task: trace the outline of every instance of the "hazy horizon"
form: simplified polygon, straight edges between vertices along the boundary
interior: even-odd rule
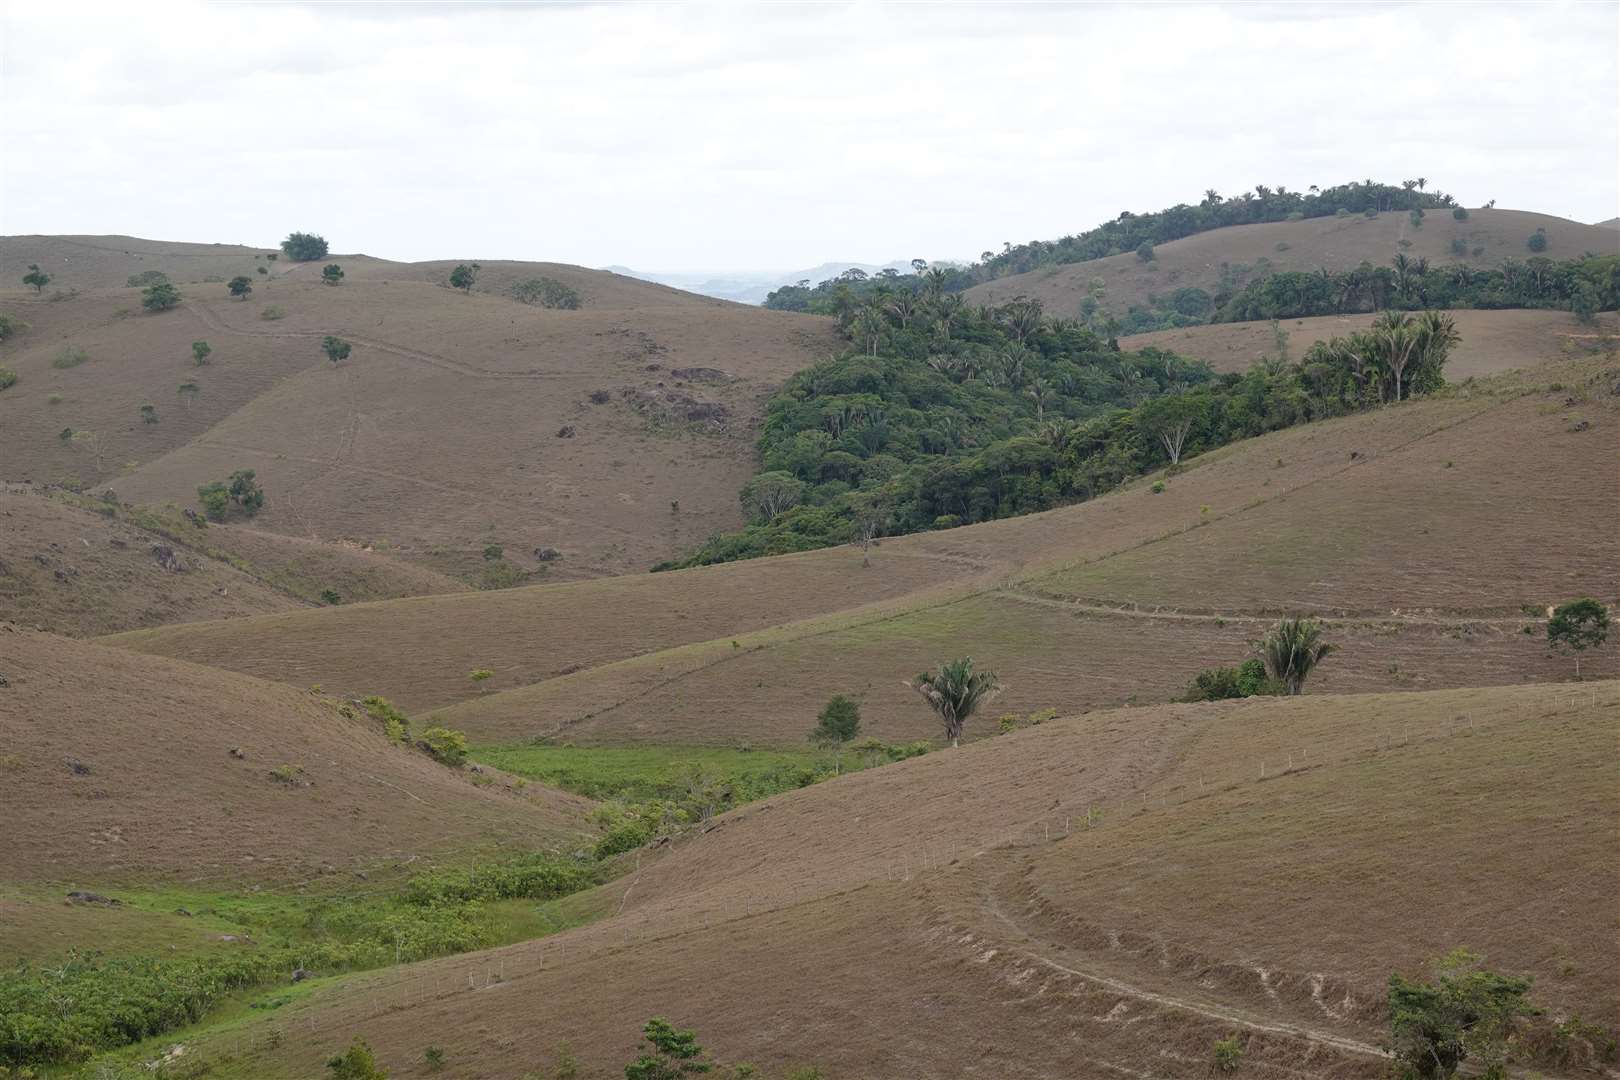
[[[272,246],[293,228],[323,233],[337,250],[403,260],[478,257],[626,266],[645,273],[786,272],[842,259],[875,265],[909,257],[973,259],[983,250],[1082,231],[1119,214],[1196,201],[1206,187],[1231,195],[1260,183],[1300,190],[1366,178],[1389,182],[1420,176],[1472,207],[1485,202],[1593,222],[1616,216],[1620,168],[1614,4],[1427,6],[743,5],[174,5],[152,13],[114,6],[7,7],[3,16],[0,233],[123,233],[131,236]]]

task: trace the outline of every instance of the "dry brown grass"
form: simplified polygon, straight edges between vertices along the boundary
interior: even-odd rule
[[[1469,221],[1455,222],[1448,211],[1428,211],[1422,229],[1412,229],[1406,212],[1388,212],[1369,220],[1359,215],[1237,226],[1210,231],[1158,246],[1155,260],[1144,264],[1133,251],[1083,263],[1044,268],[980,284],[964,294],[974,303],[1001,303],[1021,295],[1042,300],[1050,314],[1073,316],[1095,277],[1105,280],[1104,307],[1122,316],[1130,306],[1146,304],[1150,295],[1165,296],[1179,288],[1197,286],[1214,294],[1220,282],[1223,264],[1253,267],[1245,281],[1261,276],[1260,259],[1270,260],[1269,270],[1344,270],[1366,261],[1385,266],[1403,249],[1411,258],[1427,257],[1436,266],[1460,261],[1476,267],[1496,267],[1505,257],[1528,258],[1526,240],[1538,227],[1547,229],[1547,256],[1556,259],[1577,258],[1587,251],[1614,251],[1614,230],[1526,211],[1471,209]],[[1449,252],[1453,237],[1461,237],[1470,248],[1484,247],[1482,255],[1460,259]],[[1401,239],[1412,241],[1408,249],[1397,246]]]
[[[223,283],[180,284],[186,299],[175,311],[152,315],[140,311],[138,290],[113,285],[130,265],[195,272],[204,254],[163,250],[135,264],[104,243],[89,263],[67,237],[55,261],[43,254],[52,241],[11,237],[0,244],[2,261],[39,261],[78,295],[55,302],[14,291],[0,298],[31,327],[6,349],[6,362],[21,378],[0,400],[6,432],[6,478],[110,485],[127,501],[192,503],[198,484],[253,467],[269,496],[257,528],[315,539],[391,543],[397,553],[436,569],[477,576],[485,543],[499,543],[518,569],[536,570],[535,548],[552,547],[564,553],[548,573],[567,579],[637,571],[742,520],[736,493],[753,470],[755,429],[764,397],[788,375],[838,348],[828,320],[725,303],[610,274],[551,264],[490,264],[470,297],[437,284],[448,264],[407,265],[340,255],[349,278],[337,289],[318,284],[318,265],[278,262],[245,303],[230,300]],[[523,305],[498,293],[507,281],[537,273],[567,281],[583,298],[581,311],[554,311]],[[102,460],[56,438],[63,426],[99,432],[107,444]],[[334,368],[318,348],[326,333],[354,342],[352,359]],[[688,421],[688,405],[663,407],[680,396],[727,411],[722,421]],[[66,342],[86,351],[90,362],[62,371],[49,362]],[[213,345],[210,365],[193,367],[189,343],[202,338]],[[216,278],[235,273],[246,253],[219,254]],[[176,396],[181,381],[197,382],[202,394],[188,407]],[[155,403],[161,422],[142,425],[136,408]],[[711,378],[677,377],[689,368],[720,372]],[[259,317],[272,304],[286,314],[273,322]]]
[[[513,1076],[548,1062],[556,1042],[569,1041],[593,1076],[629,1060],[640,1020],[658,1014],[695,1027],[717,1055],[777,1070],[812,1061],[834,1076],[1202,1075],[1213,1040],[1237,1032],[1245,1042],[1244,1074],[1268,1077],[1379,1077],[1383,980],[1458,944],[1482,951],[1498,969],[1535,976],[1538,1002],[1613,1024],[1620,956],[1612,940],[1612,897],[1620,882],[1606,848],[1620,806],[1599,749],[1616,738],[1620,684],[1583,686],[1316,698],[1102,712],[826,783],[723,816],[710,833],[645,860],[640,872],[602,888],[597,903],[616,915],[561,937],[345,981],[270,1020],[201,1044],[201,1054],[227,1053],[259,1075],[298,1075],[359,1033],[397,1076],[419,1075],[419,1043],[442,1044],[459,1077]],[[1314,756],[1262,781],[1255,765],[1297,744]],[[269,1050],[270,1026],[298,1035]]]
[[[131,883],[182,879],[190,882],[283,884],[437,858],[459,858],[505,846],[530,850],[582,834],[584,800],[534,787],[519,795],[502,784],[478,787],[469,776],[388,741],[373,721],[342,717],[337,701],[303,690],[207,668],[35,632],[0,622],[0,648],[7,685],[0,688],[0,756],[5,760],[6,823],[0,849],[0,877],[7,881]],[[301,765],[295,785],[275,781],[272,769]]]
[[[1448,360],[1445,373],[1451,382],[1492,375],[1542,361],[1577,355],[1603,345],[1606,339],[1620,345],[1620,320],[1611,314],[1602,315],[1597,326],[1583,326],[1568,312],[1545,310],[1458,310],[1447,313],[1456,321],[1462,340]],[[1261,356],[1275,355],[1275,336],[1270,321],[1212,324],[1129,336],[1119,339],[1123,350],[1156,347],[1208,362],[1218,372],[1243,372]],[[1298,359],[1314,342],[1368,328],[1376,316],[1365,314],[1281,320],[1281,326],[1288,334],[1290,358]]]

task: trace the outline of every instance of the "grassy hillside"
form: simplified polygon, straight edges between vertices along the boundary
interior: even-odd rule
[[[1546,229],[1548,258],[1571,259],[1588,252],[1613,253],[1615,242],[1614,230],[1527,211],[1477,209],[1461,222],[1439,209],[1428,213],[1421,228],[1413,228],[1407,212],[1384,212],[1371,219],[1358,215],[1236,226],[1201,233],[1157,246],[1153,260],[1144,262],[1133,251],[1085,262],[1043,268],[982,283],[963,294],[972,303],[993,304],[1024,296],[1040,300],[1050,314],[1072,318],[1096,277],[1104,280],[1103,308],[1122,316],[1129,307],[1187,286],[1215,292],[1225,277],[1238,285],[1272,271],[1348,270],[1364,261],[1386,266],[1398,252],[1439,265],[1460,261],[1476,267],[1495,267],[1505,258],[1525,259],[1531,255],[1525,243],[1537,229]],[[1470,254],[1459,258],[1450,250],[1453,239],[1462,239]]]
[[[1522,309],[1518,310],[1457,310],[1450,312],[1463,339],[1448,358],[1446,372],[1449,381],[1458,382],[1530,365],[1534,362],[1587,351],[1587,346],[1620,336],[1620,321],[1612,313],[1599,316],[1596,325],[1582,325],[1571,313],[1559,311]],[[1269,321],[1209,324],[1120,337],[1121,349],[1161,348],[1204,361],[1220,372],[1243,372],[1257,359],[1276,355],[1275,333]],[[1369,328],[1377,316],[1366,314],[1284,319],[1278,325],[1287,333],[1290,356],[1296,358],[1315,342]]]
[[[1614,738],[1620,683],[1569,689],[1532,687],[1132,709],[1091,714],[790,793],[717,819],[713,832],[646,858],[640,871],[597,892],[602,921],[549,940],[342,981],[255,1022],[187,1040],[218,1075],[305,1075],[359,1034],[396,1077],[426,1075],[421,1048],[436,1044],[458,1077],[510,1076],[551,1064],[558,1043],[569,1043],[588,1075],[609,1075],[632,1056],[641,1019],[667,1014],[725,1061],[754,1061],[773,1075],[812,1062],[831,1076],[959,1076],[968,1060],[977,1075],[1034,1078],[1088,1070],[1131,1075],[1203,1075],[1215,1040],[1235,1036],[1243,1050],[1242,1074],[1268,1077],[1385,1076],[1383,991],[1390,971],[1420,973],[1427,959],[1461,944],[1484,954],[1494,969],[1535,977],[1532,1000],[1549,1010],[1543,1029],[1573,1013],[1612,1026],[1620,958],[1606,929],[1618,878],[1604,851],[1620,802],[1591,747]],[[1557,1075],[1591,1058],[1579,1038],[1565,1044],[1566,1059],[1533,1062]]]
[[[8,841],[0,847],[0,874],[6,881],[109,884],[183,879],[189,882],[283,884],[425,860],[458,860],[510,846],[531,849],[583,834],[582,800],[537,788],[519,794],[500,784],[478,786],[473,775],[438,764],[423,753],[391,743],[373,721],[341,715],[339,701],[302,690],[202,667],[31,631],[0,623],[5,670],[0,728],[7,795]],[[295,769],[282,780],[271,773],[285,766]]]
[[[268,495],[256,529],[371,547],[386,542],[402,557],[470,581],[507,583],[541,571],[564,579],[638,570],[742,519],[735,495],[751,471],[759,398],[788,375],[837,347],[826,322],[701,298],[635,279],[549,264],[490,263],[470,296],[445,287],[449,264],[404,265],[356,256],[333,257],[348,275],[338,288],[319,284],[319,265],[260,260],[251,253],[99,237],[95,244],[75,238],[5,238],[0,244],[4,265],[38,261],[56,277],[42,297],[8,288],[0,308],[29,324],[0,354],[20,378],[0,399],[7,478],[111,488],[129,502],[193,504],[197,486],[252,467]],[[136,267],[173,273],[185,300],[176,310],[142,312],[139,291],[117,283]],[[503,293],[512,281],[552,277],[579,295],[578,311],[524,305]],[[351,359],[334,366],[319,349],[328,333],[353,342]],[[246,301],[231,300],[223,280],[245,268],[256,284]],[[206,366],[193,365],[191,343],[202,339],[213,348]],[[500,544],[506,566],[486,567],[482,551]],[[95,433],[93,439],[63,440],[62,429]],[[140,405],[155,405],[156,423],[143,422]],[[53,366],[71,348],[84,362]],[[547,547],[561,554],[543,563],[535,553]]]
[[[934,735],[932,716],[901,680],[963,653],[999,670],[1008,689],[992,712],[1076,709],[1178,696],[1197,669],[1241,659],[1270,618],[1295,609],[1334,615],[1333,638],[1345,647],[1319,674],[1323,690],[1360,691],[1568,678],[1570,662],[1549,656],[1534,611],[1581,594],[1615,600],[1611,568],[1620,554],[1601,523],[1613,515],[1605,471],[1617,448],[1612,364],[1592,357],[1457,390],[1448,395],[1276,433],[1197,458],[1156,492],[1150,477],[1112,495],[1058,511],[886,541],[863,570],[858,552],[847,548],[606,582],[417,600],[140,632],[115,643],[296,682],[387,694],[416,708],[448,705],[441,718],[486,743],[550,734],[591,743],[800,744],[827,694],[858,695],[873,734],[899,741]],[[483,694],[466,677],[480,663],[498,671]]]
[[[370,551],[258,531],[236,525],[199,526],[174,509],[145,509],[15,485],[0,489],[0,517],[7,534],[6,558],[0,558],[0,618],[70,636],[90,636],[144,627],[291,610],[325,602],[321,595],[329,589],[343,602],[467,590],[465,583]]]

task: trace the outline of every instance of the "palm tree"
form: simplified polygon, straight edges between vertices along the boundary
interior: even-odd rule
[[[1322,624],[1314,618],[1289,618],[1281,619],[1257,644],[1268,674],[1283,685],[1288,695],[1301,695],[1303,684],[1318,662],[1337,649],[1334,645],[1321,641]]]
[[[942,664],[938,673],[926,672],[907,684],[921,694],[941,719],[952,747],[957,747],[966,721],[977,710],[978,706],[999,692],[1000,686],[994,672],[974,672],[971,656]]]

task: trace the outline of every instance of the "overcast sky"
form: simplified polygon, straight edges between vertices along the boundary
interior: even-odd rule
[[[0,232],[121,233],[163,239],[272,245],[293,228],[324,233],[336,250],[402,259],[506,257],[654,269],[803,267],[830,260],[973,257],[989,247],[1079,231],[1120,213],[1197,200],[1202,191],[1422,177],[1463,199],[1593,221],[1615,216],[1620,165],[1620,4],[1369,5],[801,4],[107,4],[5,2],[0,45]]]

